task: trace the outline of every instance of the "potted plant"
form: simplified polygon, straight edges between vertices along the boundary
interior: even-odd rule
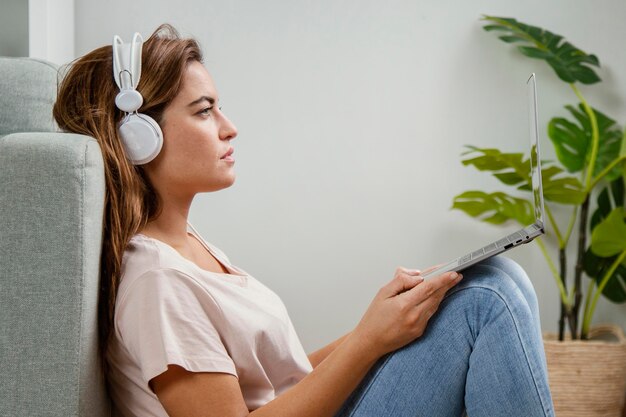
[[[626,344],[622,330],[617,326],[592,329],[591,322],[600,295],[615,303],[626,302],[626,134],[612,118],[589,105],[576,83],[591,85],[601,81],[595,69],[601,67],[598,58],[579,49],[557,34],[510,18],[484,16],[485,30],[498,33],[500,40],[515,45],[524,56],[544,61],[554,70],[558,78],[567,84],[579,102],[564,106],[571,116],[551,118],[546,130],[557,155],[557,161],[543,161],[542,173],[548,236],[555,238],[558,245],[558,262],[554,262],[543,239],[535,239],[548,264],[560,294],[560,313],[558,337],[546,335],[545,342],[552,391],[557,415],[620,415],[626,389]],[[525,197],[501,192],[489,193],[473,190],[459,194],[454,198],[453,207],[485,222],[496,224],[515,221],[525,226],[534,222],[532,206]],[[487,149],[469,146],[462,163],[482,171],[490,172],[504,185],[522,192],[530,192],[529,163],[521,153],[506,153],[494,148]],[[559,219],[551,209],[556,204],[570,207],[569,219]],[[617,342],[611,343],[593,341],[609,331]],[[568,245],[576,245],[576,259],[567,259]],[[595,394],[583,385],[584,381],[595,387],[599,401],[593,404]],[[605,358],[608,362],[594,374],[590,372]],[[609,382],[607,387],[599,388],[597,378]],[[583,283],[583,276],[588,276],[588,282]],[[578,235],[573,238],[575,227]],[[573,279],[567,275],[573,271]]]

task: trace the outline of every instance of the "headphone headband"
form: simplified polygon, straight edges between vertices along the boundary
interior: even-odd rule
[[[132,44],[125,44],[119,36],[115,35],[112,43],[113,53],[113,73],[115,81],[120,91],[116,98],[116,104],[118,108],[128,113],[137,111],[143,103],[143,99],[140,93],[136,89],[141,76],[141,60],[143,39],[139,33],[134,33]]]
[[[113,73],[116,84],[120,90],[136,89],[141,76],[141,63],[143,39],[139,33],[135,33],[130,44],[124,43],[118,35],[114,36],[112,45],[113,49]]]
[[[131,44],[125,44],[119,36],[114,36],[112,46],[113,75],[115,82],[120,90],[115,99],[116,106],[127,114],[118,127],[120,136],[128,158],[133,164],[138,165],[147,163],[154,159],[160,152],[163,141],[162,132],[157,122],[148,116],[137,112],[143,103],[143,97],[136,89],[139,83],[141,75],[141,63],[143,39],[139,33],[135,33]]]

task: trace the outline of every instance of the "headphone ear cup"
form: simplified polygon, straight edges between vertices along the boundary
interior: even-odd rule
[[[159,153],[162,147],[163,139],[161,128],[155,120],[145,114],[133,113],[123,120],[119,127],[119,131],[128,159],[135,165],[143,165],[153,160]]]

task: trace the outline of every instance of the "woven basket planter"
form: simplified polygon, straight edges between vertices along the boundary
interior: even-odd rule
[[[548,368],[549,382],[554,404],[556,417],[621,417],[626,395],[626,338],[621,328],[610,325],[602,325],[593,327],[590,333],[590,340],[585,341],[575,340],[558,341],[557,335],[549,333],[544,334],[544,343]]]

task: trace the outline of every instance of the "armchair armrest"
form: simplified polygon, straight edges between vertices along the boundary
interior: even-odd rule
[[[6,377],[0,378],[0,415],[110,416],[109,403],[101,380],[97,350],[97,305],[105,187],[102,155],[95,139],[81,135],[61,133],[15,133],[0,138],[0,329],[0,368]]]

